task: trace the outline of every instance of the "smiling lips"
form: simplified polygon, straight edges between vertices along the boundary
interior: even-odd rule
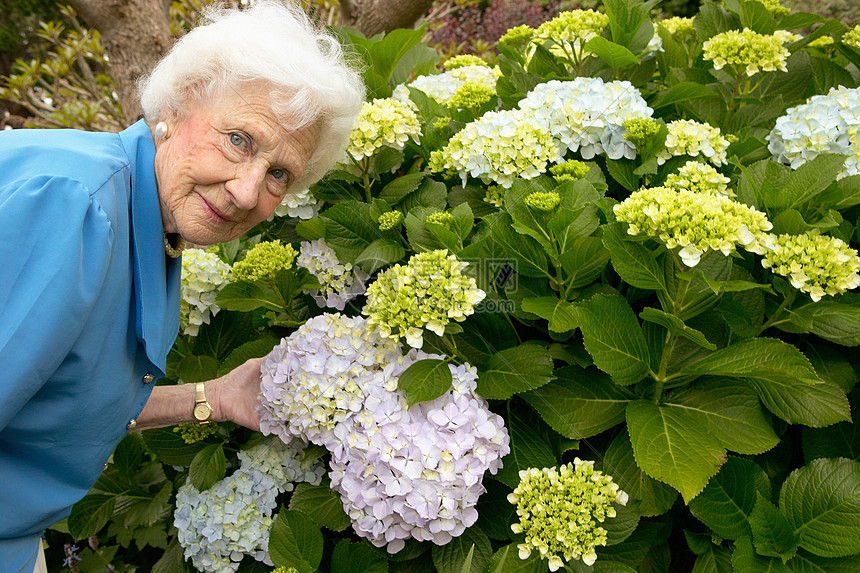
[[[201,195],[201,202],[203,205],[204,209],[212,220],[217,223],[231,223],[234,221],[226,215],[215,207],[204,198]]]

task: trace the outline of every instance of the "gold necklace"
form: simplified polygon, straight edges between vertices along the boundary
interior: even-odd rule
[[[182,252],[185,247],[185,240],[180,235],[172,233],[169,239],[168,234],[164,234],[164,243],[165,253],[171,258],[176,258],[180,257]],[[175,241],[170,240],[175,237]],[[175,246],[170,243],[175,242]]]

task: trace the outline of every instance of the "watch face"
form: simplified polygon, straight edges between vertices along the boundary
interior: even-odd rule
[[[212,407],[205,403],[199,403],[195,405],[193,412],[195,418],[200,421],[204,420],[208,420],[212,412]]]

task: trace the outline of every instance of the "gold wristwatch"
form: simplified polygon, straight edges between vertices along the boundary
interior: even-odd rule
[[[201,424],[205,424],[209,423],[213,409],[209,402],[206,399],[204,383],[202,382],[196,382],[196,390],[195,405],[193,411],[193,415],[196,421]]]

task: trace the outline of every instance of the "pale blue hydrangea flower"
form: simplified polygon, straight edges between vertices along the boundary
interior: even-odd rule
[[[768,148],[776,160],[788,164],[794,169],[824,153],[842,154],[847,156],[844,168],[839,174],[838,178],[860,174],[860,89],[840,86],[830,90],[827,95],[817,95],[808,99],[806,103],[788,109],[784,115],[777,119],[775,127],[767,137]]]
[[[520,559],[527,559],[535,549],[543,559],[547,559],[550,572],[564,567],[564,562],[579,559],[586,565],[591,566],[597,559],[595,548],[607,544],[607,531],[598,524],[616,516],[615,505],[626,505],[629,496],[616,485],[611,477],[593,469],[594,461],[584,461],[576,457],[573,463],[563,465],[558,468],[530,468],[519,472],[520,482],[507,499],[516,506],[519,522],[512,525],[513,533],[525,533],[525,542],[518,545]]]
[[[338,492],[356,533],[392,553],[398,552],[409,538],[443,545],[460,535],[478,519],[476,503],[485,489],[481,481],[486,470],[494,475],[502,466],[501,460],[510,450],[510,440],[501,418],[489,410],[484,399],[475,394],[477,371],[467,364],[459,366],[448,365],[452,375],[452,388],[436,400],[415,404],[409,409],[402,393],[375,386],[366,399],[364,409],[347,423],[339,424],[334,430],[339,446],[332,451],[331,472],[332,488]],[[414,361],[430,357],[414,348],[389,375],[397,376]]]
[[[473,82],[490,89],[495,93],[496,80],[502,75],[498,67],[490,67],[478,65],[469,65],[450,70],[439,74],[419,76],[407,85],[420,90],[441,104],[448,105],[456,92],[467,82]],[[408,99],[408,90],[405,92],[401,90],[394,93],[400,98],[404,93]]]
[[[326,470],[324,464],[318,459],[305,459],[306,443],[298,439],[286,443],[277,437],[271,436],[250,448],[238,452],[237,456],[242,467],[255,467],[275,480],[279,492],[288,492],[293,490],[293,482],[304,482],[314,485],[319,485]]]
[[[578,151],[584,159],[590,159],[599,154],[605,154],[611,159],[634,158],[636,154],[635,144],[623,137],[626,131],[621,125],[626,121],[636,118],[650,118],[653,112],[648,106],[637,89],[627,81],[604,82],[601,78],[580,77],[570,81],[563,82],[554,80],[538,85],[519,103],[519,107],[528,116],[533,118],[571,151]]]
[[[682,189],[677,191],[666,187],[655,187],[638,190],[613,208],[617,220],[628,222],[628,233],[632,235],[644,234],[658,239],[670,249],[679,248],[678,254],[687,266],[692,267],[698,264],[702,255],[713,250],[728,255],[741,246],[749,251],[763,255],[770,245],[770,237],[767,233],[772,227],[765,214],[721,194],[715,193],[703,193]]]
[[[225,263],[215,254],[199,249],[185,249],[182,255],[180,317],[180,325],[184,334],[196,336],[201,324],[209,324],[211,317],[217,314],[220,309],[215,303],[215,299],[219,291],[231,281],[231,266]]]
[[[667,125],[668,133],[664,149],[657,156],[657,164],[662,164],[671,157],[686,155],[693,157],[701,156],[716,166],[720,166],[727,163],[726,151],[730,144],[728,140],[721,135],[721,130],[706,123],[701,123],[691,120],[681,120],[671,121]]]
[[[302,242],[300,246],[300,252],[296,260],[296,265],[306,269],[315,276],[320,284],[320,288],[308,291],[319,306],[343,310],[347,302],[364,293],[366,289],[365,283],[370,276],[360,268],[349,263],[341,263],[333,249],[327,246],[324,239],[321,238],[311,242]]]
[[[817,302],[825,295],[837,295],[860,286],[860,259],[856,250],[851,248],[840,239],[823,235],[807,234],[809,235],[777,235],[761,261],[763,267],[788,278],[793,287],[809,294],[813,301]]]
[[[462,272],[469,266],[444,250],[414,254],[405,265],[397,264],[379,274],[376,281],[369,286],[367,292],[367,302],[361,312],[368,317],[367,325],[382,337],[398,341],[402,338],[412,347],[419,348],[423,345],[423,329],[428,329],[440,336],[444,334],[446,325],[452,320],[461,322],[474,312],[474,307],[487,295],[476,286],[475,280]]]

